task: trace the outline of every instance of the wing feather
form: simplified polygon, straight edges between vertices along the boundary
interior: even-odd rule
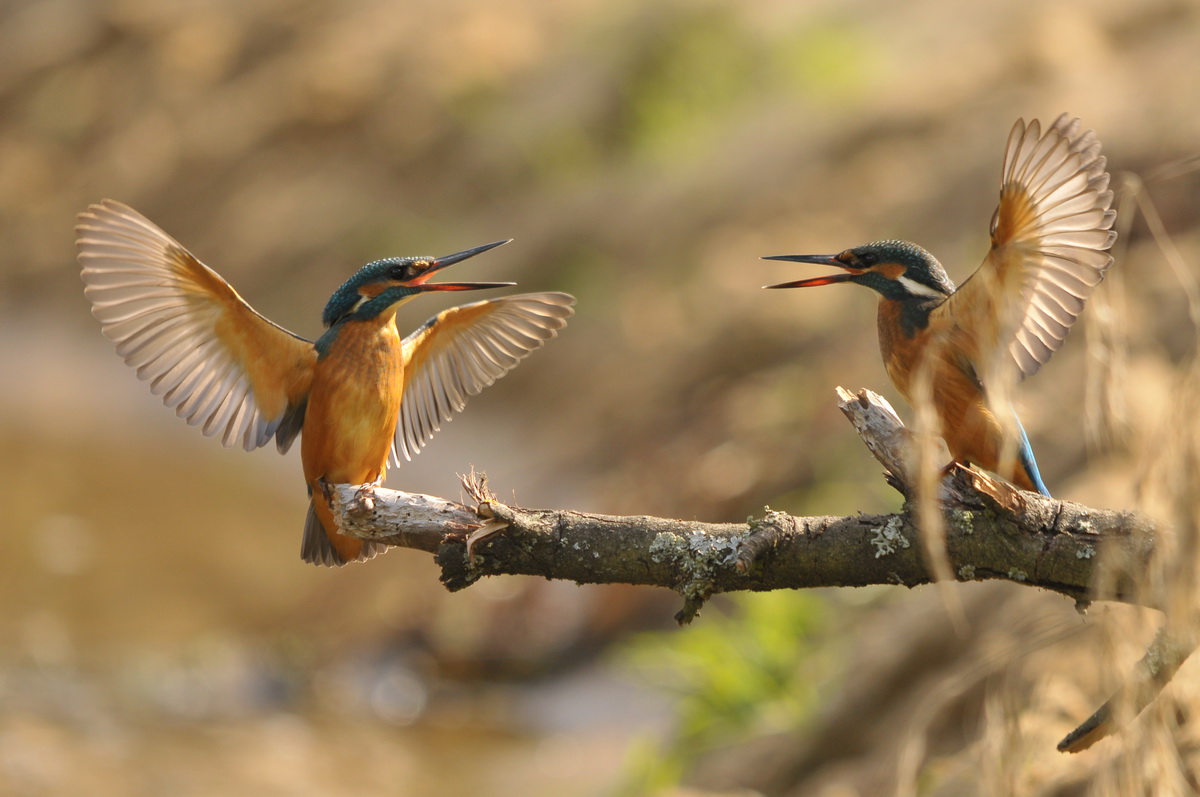
[[[468,398],[479,393],[517,365],[520,360],[555,336],[573,313],[574,298],[565,293],[544,293],[510,296],[451,308],[431,319],[404,340],[405,386],[393,448],[393,459],[411,459],[454,413],[463,410]]]
[[[948,323],[966,334],[976,352],[1007,351],[1022,377],[1033,374],[1058,350],[1095,287],[1100,283],[1113,260],[1109,252],[1117,234],[1111,229],[1115,220],[1105,158],[1100,155],[1100,144],[1091,130],[1080,132],[1080,121],[1062,114],[1043,134],[1038,120],[1016,122],[1006,144],[1000,201],[992,221],[992,246],[982,266],[933,314],[939,323]]]
[[[78,216],[77,245],[86,295],[105,335],[116,343],[117,352],[174,412],[208,436],[218,436],[226,447],[239,443],[248,451],[266,444],[274,435],[280,451],[286,451],[300,427],[294,414],[303,412],[317,354],[311,343],[290,333],[259,315],[220,277],[149,220],[121,203],[106,199]]]

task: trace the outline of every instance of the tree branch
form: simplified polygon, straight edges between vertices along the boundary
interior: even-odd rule
[[[502,504],[487,488],[486,477],[472,473],[462,480],[474,507],[434,497],[357,485],[333,485],[333,507],[342,531],[352,536],[435,553],[446,588],[457,591],[488,575],[521,574],[586,583],[625,583],[667,587],[681,594],[685,603],[675,618],[682,624],[692,621],[710,595],[722,592],[890,584],[913,587],[937,580],[920,542],[913,485],[918,484],[913,436],[883,398],[866,389],[855,395],[838,387],[839,404],[875,457],[886,467],[886,477],[907,499],[899,514],[844,517],[798,517],[766,508],[761,518],[749,517],[746,523],[709,523],[642,516],[609,516],[565,510],[529,509]],[[1133,513],[1096,509],[1023,491],[956,463],[942,476],[937,497],[943,513],[946,558],[957,581],[1000,579],[1048,589],[1074,599],[1081,608],[1093,600],[1113,600],[1160,607],[1162,599],[1146,593],[1144,577],[1155,548],[1156,522]],[[1061,750],[1079,751],[1115,730],[1114,713],[1123,701],[1131,718],[1154,698],[1193,648],[1162,635],[1139,666],[1134,686],[1117,695],[1059,745]]]
[[[908,513],[846,517],[797,517],[771,510],[742,524],[718,524],[640,516],[609,516],[564,510],[522,509],[488,499],[474,509],[440,499],[389,490],[372,490],[373,507],[355,499],[357,486],[335,487],[342,531],[353,536],[436,552],[446,586],[456,591],[487,575],[521,574],[586,583],[624,583],[671,587],[696,606],[717,592],[883,584],[915,586],[932,582],[931,571],[923,560],[915,526]],[[1144,561],[1152,550],[1154,525],[1131,515],[1029,496],[1023,514],[1012,514],[980,492],[974,501],[946,509],[946,542],[949,559],[959,581],[1002,579],[1053,590],[1079,601],[1106,599],[1137,602],[1140,597],[1128,577],[1120,574],[1102,594],[1092,590],[1099,561]],[[503,532],[477,542],[468,558],[469,533],[493,518],[507,525]],[[972,473],[959,470],[950,475],[950,491],[970,496]],[[396,526],[397,518],[406,518],[413,526]]]
[[[570,511],[513,507],[496,500],[479,481],[465,481],[476,502],[475,508],[433,497],[350,485],[335,485],[335,511],[344,534],[436,553],[446,587],[457,591],[486,575],[522,574],[587,583],[625,583],[668,587],[686,599],[680,622],[690,621],[707,597],[719,592],[881,584],[916,586],[933,581],[932,570],[924,560],[910,501],[897,514],[842,517],[797,517],[771,510],[744,523],[709,523],[642,516],[619,517]],[[942,480],[940,496],[944,509],[947,556],[958,581],[1002,579],[1055,591],[1078,601],[1101,599],[1146,603],[1137,578],[1155,547],[1155,522],[1127,512],[1101,510],[1019,491],[973,470],[955,466]],[[885,400],[866,390],[854,395],[841,390],[841,406],[899,487],[912,483],[907,454],[911,437]],[[1104,580],[1096,577],[1101,561],[1107,571]]]

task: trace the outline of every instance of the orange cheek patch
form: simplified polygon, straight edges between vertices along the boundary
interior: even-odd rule
[[[906,269],[903,265],[896,263],[884,263],[872,269],[889,279],[894,280],[904,275]]]
[[[412,284],[422,284],[432,276],[433,271],[427,270],[431,264],[429,261],[417,261],[412,265],[415,269],[422,272],[415,276],[411,281]]]
[[[359,287],[358,291],[361,296],[367,299],[371,299],[380,295],[387,289],[388,285],[381,283],[371,283]]]

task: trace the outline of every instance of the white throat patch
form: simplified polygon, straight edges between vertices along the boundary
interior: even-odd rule
[[[943,296],[941,292],[913,280],[902,275],[897,278],[899,283],[905,287],[908,292],[914,295],[931,298],[939,298]]]

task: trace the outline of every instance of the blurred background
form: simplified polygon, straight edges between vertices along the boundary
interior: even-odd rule
[[[766,294],[760,286],[814,273],[761,255],[834,251],[878,238],[908,238],[932,250],[960,282],[984,256],[1006,135],[1017,117],[1051,120],[1066,109],[1099,132],[1121,199],[1117,264],[1061,353],[1019,392],[1021,411],[1048,484],[1058,497],[1111,508],[1160,508],[1147,481],[1196,430],[1189,407],[1200,309],[1200,103],[1200,7],[1191,0],[1064,2],[702,2],[278,0],[9,0],[0,5],[0,468],[8,509],[0,520],[0,793],[16,795],[299,795],[916,794],[1128,794],[1131,784],[1188,785],[1200,736],[1188,722],[1200,693],[1194,662],[1133,731],[1074,758],[1054,753],[1053,743],[1101,702],[1162,622],[1156,613],[1099,604],[1084,618],[1062,597],[1002,583],[954,586],[969,623],[957,634],[935,590],[874,589],[742,596],[713,602],[689,630],[673,627],[679,597],[664,591],[495,578],[450,596],[429,555],[404,550],[335,571],[304,566],[297,557],[305,500],[298,456],[224,449],[171,416],[113,353],[83,299],[73,245],[74,215],[105,196],[134,205],[226,277],[257,310],[301,336],[317,337],[323,302],[359,264],[388,255],[443,254],[507,236],[516,241],[463,267],[459,279],[516,280],[524,290],[567,290],[579,296],[578,314],[560,337],[479,398],[416,461],[390,473],[389,486],[458,499],[457,473],[482,469],[501,498],[522,505],[732,521],[770,507],[810,515],[897,511],[900,501],[835,405],[834,386],[870,387],[892,398],[875,344],[875,301],[860,289]],[[400,314],[409,329],[450,302],[428,298]]]

